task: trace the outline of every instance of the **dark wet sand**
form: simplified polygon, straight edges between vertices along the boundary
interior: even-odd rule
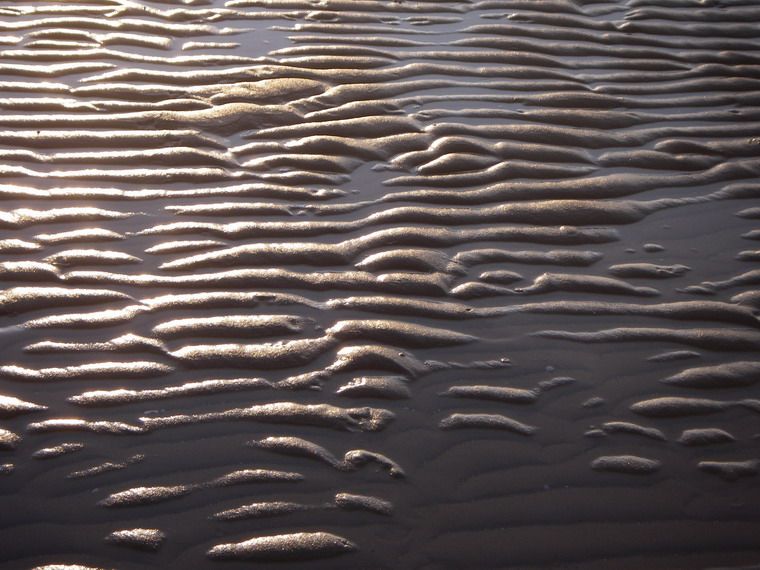
[[[380,2],[375,0],[91,0],[88,2],[0,2],[0,347],[0,567],[10,569],[274,568],[429,569],[520,568],[640,569],[755,568],[760,562],[760,363],[758,209],[760,161],[760,8],[747,0],[546,0]]]

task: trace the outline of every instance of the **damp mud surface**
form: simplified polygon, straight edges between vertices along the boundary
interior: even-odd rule
[[[0,8],[0,569],[107,570],[240,568],[414,570],[578,568],[583,570],[754,568],[760,563],[760,128],[760,7],[750,0],[94,0],[55,2],[3,0]]]

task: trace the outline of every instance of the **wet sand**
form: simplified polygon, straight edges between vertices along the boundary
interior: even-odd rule
[[[88,0],[80,2],[0,2],[0,453],[0,567],[10,569],[276,568],[375,569],[567,568],[594,569],[755,568],[760,562],[760,357],[759,203],[760,189],[760,9],[747,0],[714,1],[674,0],[508,0],[385,2],[373,0]]]

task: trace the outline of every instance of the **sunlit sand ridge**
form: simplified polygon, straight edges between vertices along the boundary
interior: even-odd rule
[[[760,9],[748,0],[414,0],[96,0],[53,2],[0,0],[0,449],[1,567],[12,569],[242,568],[254,563],[289,568],[728,568],[758,564],[760,321],[759,229],[760,209]]]

